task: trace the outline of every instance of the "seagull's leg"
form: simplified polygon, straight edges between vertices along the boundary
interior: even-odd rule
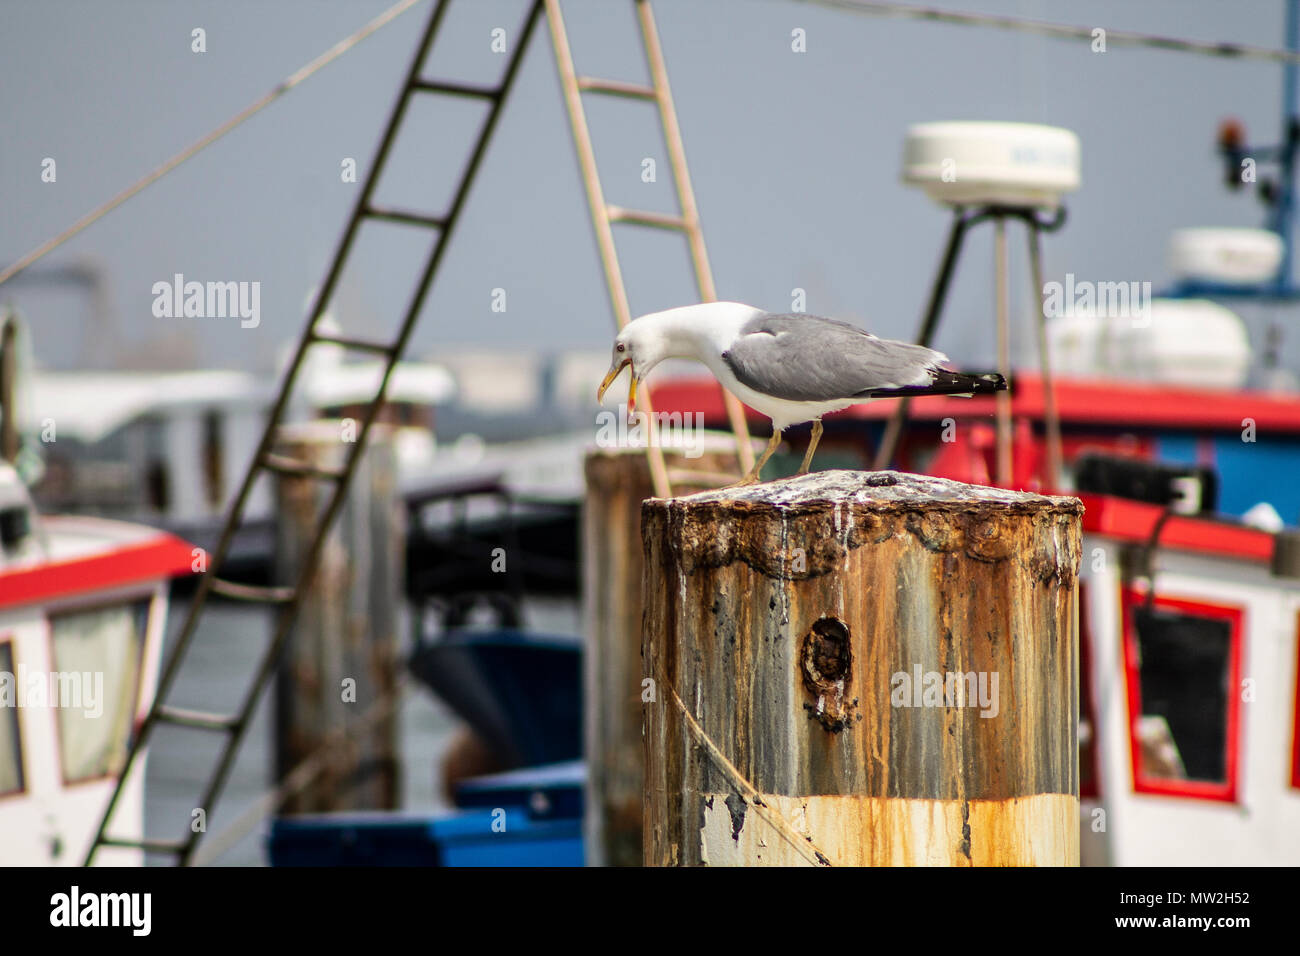
[[[813,455],[823,433],[823,426],[820,419],[814,419],[812,432],[809,445],[797,474],[798,475],[808,474]]]
[[[744,486],[760,482],[760,471],[780,444],[783,431],[774,427],[772,435],[762,455],[748,475],[730,487]]]

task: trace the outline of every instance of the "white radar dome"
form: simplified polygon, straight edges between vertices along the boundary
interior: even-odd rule
[[[1080,182],[1080,146],[1078,136],[1070,130],[1038,124],[966,121],[929,123],[911,126],[904,141],[902,182],[921,187],[937,202],[954,205],[1003,205],[1030,208],[1057,208],[1064,194],[1078,189]]]

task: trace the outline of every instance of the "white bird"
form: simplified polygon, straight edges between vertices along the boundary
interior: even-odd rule
[[[967,375],[943,369],[946,355],[919,345],[883,339],[838,320],[799,313],[775,314],[736,302],[714,302],[670,309],[641,316],[630,322],[616,337],[611,366],[597,392],[599,402],[625,366],[630,368],[628,410],[633,409],[637,384],[660,362],[669,358],[690,358],[702,362],[730,393],[772,420],[772,438],[752,470],[738,485],[759,482],[760,471],[778,446],[784,430],[794,424],[813,421],[812,437],[798,474],[806,474],[822,432],[822,415],[877,398],[987,393],[1007,388],[1001,375]]]

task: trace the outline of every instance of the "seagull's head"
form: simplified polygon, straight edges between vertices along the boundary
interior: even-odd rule
[[[630,414],[634,410],[637,385],[649,372],[652,368],[664,359],[667,344],[659,330],[650,322],[645,322],[643,317],[628,324],[617,336],[613,348],[611,365],[598,389],[597,396],[598,401],[603,400],[603,396],[625,367],[630,369],[627,409]]]
[[[716,339],[730,340],[747,320],[761,312],[753,307],[733,302],[710,302],[674,308],[641,316],[628,323],[620,332],[615,340],[611,365],[598,390],[597,396],[599,401],[626,365],[631,369],[627,407],[630,414],[634,406],[637,383],[643,380],[656,365],[668,358],[688,358],[707,362],[705,355],[726,346],[716,346]]]

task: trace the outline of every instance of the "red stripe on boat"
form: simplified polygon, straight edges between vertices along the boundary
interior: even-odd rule
[[[8,607],[105,590],[133,583],[191,574],[194,557],[192,545],[172,535],[161,533],[142,542],[71,560],[47,563],[0,572],[0,607]]]
[[[1158,543],[1160,548],[1172,548],[1262,562],[1271,562],[1274,549],[1274,536],[1265,531],[1240,524],[1213,519],[1173,515],[1169,518],[1162,529]],[[1164,510],[1161,506],[1116,497],[1077,493],[1084,504],[1083,529],[1088,532],[1129,542],[1146,542]]]
[[[1258,429],[1300,434],[1300,399],[1261,392],[1205,389],[1115,381],[1058,379],[1054,385],[1059,415],[1063,423],[1122,425],[1129,427],[1175,427],[1241,431],[1243,419],[1253,419]],[[700,412],[710,424],[726,422],[722,388],[712,379],[676,379],[654,386],[651,393],[656,412]],[[968,398],[928,396],[912,400],[910,415],[912,419],[929,420],[993,417],[996,400],[990,396]],[[1042,419],[1044,410],[1041,377],[1017,372],[1013,379],[1012,411],[1014,416]],[[869,420],[889,418],[896,406],[894,401],[877,401],[848,408],[833,415]],[[748,418],[765,422],[767,417],[747,408]]]

